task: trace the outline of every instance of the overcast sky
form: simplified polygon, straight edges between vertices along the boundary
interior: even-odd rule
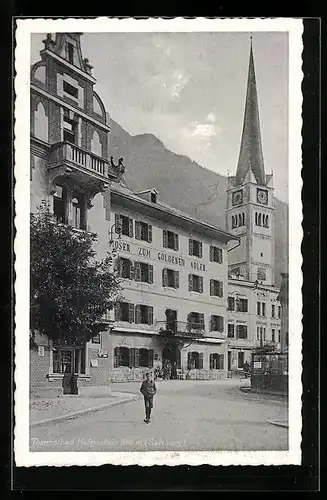
[[[242,128],[248,68],[250,41],[250,33],[130,33],[98,34],[84,33],[81,38],[83,57],[87,58],[94,67],[93,74],[97,80],[96,89],[103,101],[110,116],[131,134],[154,133],[171,151],[186,155],[200,164],[223,175],[234,175],[237,164]],[[275,195],[284,202],[288,200],[288,33],[266,33],[253,33],[253,49],[258,91],[263,149],[266,173],[274,172]],[[43,47],[44,34],[33,34],[31,63],[39,61],[39,52]]]

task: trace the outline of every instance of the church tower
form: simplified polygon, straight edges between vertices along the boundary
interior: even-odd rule
[[[241,277],[247,281],[258,282],[268,285],[274,284],[274,215],[273,174],[267,175],[265,171],[261,139],[258,98],[252,45],[251,41],[247,87],[243,127],[236,176],[228,178],[226,221],[227,231],[240,237],[240,245],[229,252],[229,275]]]

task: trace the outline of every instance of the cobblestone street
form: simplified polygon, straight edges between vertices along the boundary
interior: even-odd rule
[[[240,391],[240,380],[228,380],[226,381],[175,381],[157,382],[158,393],[155,397],[152,419],[149,424],[144,423],[144,409],[142,396],[136,400],[88,414],[31,428],[30,433],[30,451],[50,451],[54,452],[75,451],[151,451],[182,450],[188,451],[213,450],[221,451],[280,450],[288,450],[288,428],[273,425],[268,421],[287,421],[287,404],[286,399],[267,395],[247,394]],[[136,383],[113,384],[112,391],[138,393],[140,384]]]

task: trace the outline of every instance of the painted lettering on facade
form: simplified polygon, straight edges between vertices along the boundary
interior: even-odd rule
[[[115,240],[113,244],[114,249],[117,250],[128,252],[131,252],[130,245],[130,244],[123,241]]]
[[[163,252],[158,252],[158,260],[163,261],[170,264],[174,264],[182,266],[185,266],[185,261],[183,258],[179,258],[165,253]]]
[[[191,261],[191,268],[199,271],[204,271],[205,273],[205,264],[199,263],[200,262]]]
[[[138,247],[138,255],[149,258],[151,258],[151,254],[150,249],[142,248],[143,247]]]

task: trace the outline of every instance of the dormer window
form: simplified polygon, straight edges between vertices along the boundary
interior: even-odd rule
[[[74,48],[73,44],[69,43],[67,43],[67,57],[68,61],[72,64],[74,63]]]

